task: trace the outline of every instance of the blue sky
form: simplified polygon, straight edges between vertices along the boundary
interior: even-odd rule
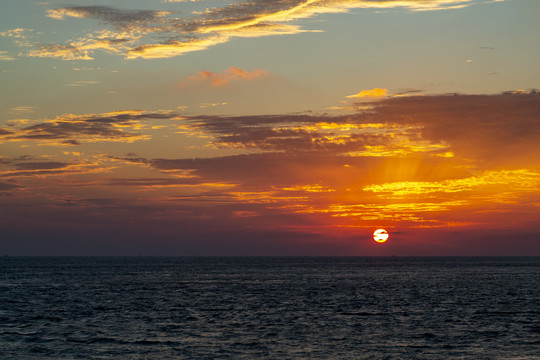
[[[146,108],[173,108],[179,106],[197,107],[205,103],[228,103],[203,111],[233,114],[294,112],[307,110],[325,111],[343,101],[344,97],[364,89],[386,88],[396,92],[413,89],[428,93],[495,93],[509,90],[534,88],[540,73],[534,65],[540,57],[537,16],[540,12],[540,5],[535,1],[463,1],[464,8],[433,11],[413,11],[408,8],[354,8],[345,13],[324,13],[283,23],[300,27],[304,33],[254,37],[233,37],[226,42],[181,55],[154,59],[126,59],[125,51],[114,54],[99,50],[89,51],[94,60],[65,60],[61,58],[28,56],[40,44],[69,44],[79,39],[87,39],[97,31],[115,30],[114,24],[95,18],[66,17],[59,19],[49,17],[52,10],[65,6],[65,2],[49,2],[19,1],[3,7],[1,47],[5,59],[2,63],[4,109],[14,105],[39,107],[47,116],[66,111],[96,111],[95,105],[101,105],[99,111],[133,107],[143,102]],[[233,66],[249,71],[263,69],[271,75],[266,83],[258,84],[256,93],[242,88],[220,89],[211,92],[188,89],[169,89],[177,83],[204,70],[219,73]],[[110,6],[111,12],[145,10],[174,12],[168,17],[192,17],[191,11],[225,6],[226,2],[186,2],[166,3],[162,1],[97,2],[91,6]],[[20,35],[30,46],[17,46],[6,33],[14,29],[25,29]],[[148,86],[161,95],[159,99],[151,98],[136,88]],[[86,6],[89,2],[74,1],[69,6]],[[93,99],[92,109],[85,110],[88,96]],[[66,98],[66,103],[54,104],[58,97]],[[165,35],[159,34],[148,40],[155,42]]]

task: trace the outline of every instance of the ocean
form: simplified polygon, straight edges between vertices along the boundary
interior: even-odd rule
[[[466,257],[141,257],[1,257],[0,262],[0,359],[540,359],[540,258]]]

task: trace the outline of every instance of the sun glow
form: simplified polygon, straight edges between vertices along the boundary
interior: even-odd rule
[[[373,234],[373,239],[378,243],[383,243],[387,241],[389,237],[389,236],[388,232],[384,229],[377,229]]]

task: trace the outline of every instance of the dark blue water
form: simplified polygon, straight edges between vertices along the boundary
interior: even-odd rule
[[[5,359],[361,359],[540,359],[540,258],[191,258],[22,258],[0,257],[0,358]]]

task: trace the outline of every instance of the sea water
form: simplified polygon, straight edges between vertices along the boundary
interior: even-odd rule
[[[76,257],[54,258],[2,257],[0,261],[0,358],[5,359],[540,359],[540,258],[414,258],[252,257],[171,258]]]

